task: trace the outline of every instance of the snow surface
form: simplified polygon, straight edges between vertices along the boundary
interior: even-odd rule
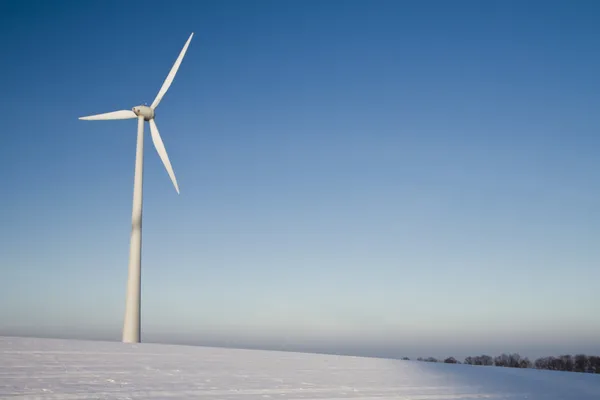
[[[575,373],[432,363],[383,359],[295,353],[150,344],[129,345],[115,342],[103,342],[0,337],[0,398],[37,399],[213,399],[247,400],[333,399],[385,399],[426,400],[493,399],[600,400],[600,375]]]

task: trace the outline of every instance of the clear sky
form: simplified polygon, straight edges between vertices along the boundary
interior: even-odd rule
[[[94,2],[1,1],[0,9],[1,166],[0,249],[0,334],[10,334],[117,339],[121,338],[130,233],[136,121],[79,121],[78,117],[151,103],[191,31],[196,33],[175,80],[157,111],[157,121],[182,191],[177,195],[152,145],[146,140],[143,245],[143,340],[333,351],[380,355],[443,356],[517,351],[532,356],[580,352],[600,353],[599,285],[600,277],[600,3],[595,1],[260,1]]]

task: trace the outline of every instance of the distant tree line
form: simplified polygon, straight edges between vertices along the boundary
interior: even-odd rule
[[[491,366],[515,368],[533,368],[543,370],[566,371],[572,372],[593,373],[600,374],[600,356],[589,356],[584,354],[570,355],[561,355],[557,357],[552,356],[539,358],[532,362],[526,357],[521,357],[518,353],[508,354],[500,354],[500,356],[492,357],[488,355],[472,356],[466,357],[463,363],[470,365]],[[432,357],[425,358],[419,357],[416,361],[431,362],[440,362],[454,364],[462,364],[453,357],[446,358],[442,361]],[[403,358],[403,360],[409,360],[408,356]]]

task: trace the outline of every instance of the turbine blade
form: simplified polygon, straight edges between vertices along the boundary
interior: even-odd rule
[[[133,111],[129,110],[120,110],[118,111],[88,116],[78,118],[81,120],[112,120],[133,119],[138,117]]]
[[[194,33],[192,33],[185,44],[173,66],[165,80],[161,88],[153,102],[150,108],[154,109],[158,106],[163,97],[166,93],[172,83],[186,52]]]
[[[179,189],[174,172],[159,132],[159,131],[153,118],[149,122],[150,126],[151,136],[153,143],[167,171],[178,194],[179,194]]]

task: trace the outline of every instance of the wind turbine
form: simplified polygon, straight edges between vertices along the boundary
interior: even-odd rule
[[[126,343],[140,343],[141,320],[140,316],[141,310],[141,244],[142,210],[143,166],[144,120],[149,122],[152,141],[179,195],[179,189],[175,175],[155,121],[155,111],[173,81],[193,36],[193,32],[185,44],[158,93],[151,106],[141,105],[134,107],[130,110],[122,110],[78,118],[82,120],[103,120],[138,119],[133,201],[132,220],[126,301],[122,339]]]

